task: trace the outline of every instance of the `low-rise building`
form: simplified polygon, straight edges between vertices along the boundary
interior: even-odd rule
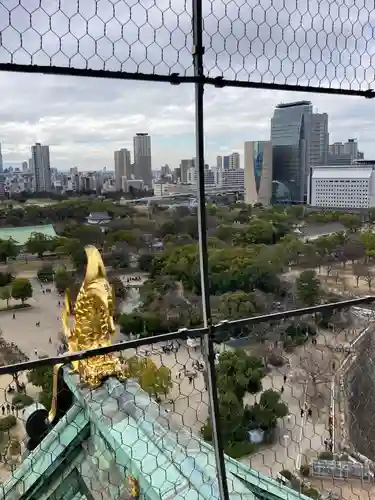
[[[331,166],[325,166],[311,167],[310,171],[308,201],[310,205],[315,207],[336,208],[367,208],[375,206],[375,163],[368,162],[368,164],[340,166],[335,167]]]

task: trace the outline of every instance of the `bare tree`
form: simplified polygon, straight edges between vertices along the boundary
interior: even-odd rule
[[[327,347],[323,346],[321,348],[318,346],[309,346],[300,357],[300,368],[303,372],[309,384],[308,392],[311,392],[312,397],[323,397],[323,387],[330,382],[335,371],[339,366],[332,353]]]

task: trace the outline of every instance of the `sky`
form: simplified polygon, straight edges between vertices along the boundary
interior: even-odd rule
[[[81,170],[113,169],[113,151],[122,148],[132,149],[132,139],[136,132],[148,132],[152,138],[152,165],[154,170],[165,164],[177,168],[181,159],[195,157],[194,120],[194,86],[190,84],[172,86],[168,84],[0,72],[0,139],[5,163],[17,163],[29,158],[31,145],[36,142],[50,145],[51,166],[64,170],[77,165]],[[205,0],[205,69],[212,76],[221,75],[254,81],[322,84],[366,89],[373,84],[375,48],[373,43],[374,5],[368,0],[309,0],[235,0]],[[95,4],[94,0],[75,2],[64,0],[51,0],[8,0],[0,5],[0,29],[1,33],[0,62],[51,64],[133,71],[191,74],[191,22],[188,2],[184,0],[121,0],[117,1],[101,0]],[[220,89],[207,86],[205,93],[205,132],[206,162],[214,166],[217,155],[235,151],[243,155],[243,141],[270,139],[270,121],[274,108],[278,103],[305,99],[311,100],[316,111],[329,113],[330,142],[356,138],[366,158],[375,158],[374,124],[375,100],[353,97],[233,88]]]

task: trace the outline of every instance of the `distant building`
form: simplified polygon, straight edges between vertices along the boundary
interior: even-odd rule
[[[137,179],[142,179],[146,188],[151,190],[153,177],[152,176],[152,168],[151,145],[151,137],[146,133],[137,133],[133,139],[134,153],[134,174]]]
[[[100,226],[107,224],[111,221],[111,218],[107,212],[91,212],[87,218],[87,223],[91,225],[102,225]]]
[[[271,141],[247,141],[244,145],[244,163],[245,203],[251,204],[260,203],[267,205],[270,203],[272,194],[272,145]]]
[[[2,152],[1,143],[0,146],[0,173],[4,172],[3,171],[3,159]]]
[[[310,101],[301,101],[285,104],[279,104],[276,108],[271,121],[271,137],[273,152],[273,180],[284,185],[290,194],[290,198],[294,201],[303,202],[307,191],[307,179],[309,171],[310,159],[310,147],[312,123],[312,105]]]
[[[367,208],[375,206],[375,162],[372,164],[363,165],[331,166],[323,166],[311,167],[309,186],[309,204],[314,207],[339,208]]]
[[[32,159],[32,163],[34,179],[34,187],[36,192],[51,192],[51,178],[50,161],[50,157],[49,146],[44,146],[37,142],[35,145],[31,147]]]
[[[127,179],[131,179],[134,172],[132,172],[132,168],[130,151],[126,149],[121,149],[114,152],[115,177],[115,183],[116,191],[122,191],[122,180],[123,178]]]
[[[125,177],[122,178],[122,183],[121,190],[126,193],[130,192],[134,190],[138,190],[140,191],[144,189],[144,183],[142,179],[128,179]]]
[[[189,182],[188,180],[189,172],[191,169],[195,169],[195,159],[193,158],[191,159],[185,159],[181,160],[180,165],[180,182],[185,184]]]
[[[348,165],[352,163],[358,159],[363,159],[364,155],[363,152],[358,151],[358,143],[356,139],[348,139],[347,143],[337,142],[330,145],[329,146],[328,160],[327,163],[323,163],[321,164],[336,165]]]
[[[234,152],[229,155],[223,156],[217,156],[217,168],[225,170],[236,170],[240,168],[240,157],[239,153],[235,152]]]

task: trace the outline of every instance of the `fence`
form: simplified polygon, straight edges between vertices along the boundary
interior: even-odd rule
[[[368,481],[373,481],[373,476],[368,466],[359,463],[331,460],[314,460],[311,468],[313,476],[328,477],[343,479],[353,478]]]
[[[372,1],[330,0],[275,0],[271,3],[265,0],[191,0],[149,0],[141,1],[79,0],[75,2],[60,0],[9,0],[0,4],[0,70],[6,71],[169,83],[173,85],[188,83],[195,85],[195,115],[199,237],[204,328],[195,331],[172,333],[159,338],[153,338],[153,342],[199,337],[203,339],[214,444],[221,499],[229,498],[219,420],[214,348],[215,336],[229,327],[239,328],[264,321],[276,321],[296,316],[294,311],[212,326],[208,285],[209,281],[205,205],[204,166],[204,107],[203,94],[205,86],[268,89],[373,97],[374,73],[373,69],[374,45],[372,21],[375,9]],[[100,349],[92,352],[52,358],[0,369],[0,374],[20,371],[61,362],[68,363],[75,359],[98,354]],[[129,349],[148,344],[149,340],[143,339],[127,343]],[[308,309],[297,314],[310,314],[320,309]],[[124,347],[116,345],[108,351],[115,351]]]

